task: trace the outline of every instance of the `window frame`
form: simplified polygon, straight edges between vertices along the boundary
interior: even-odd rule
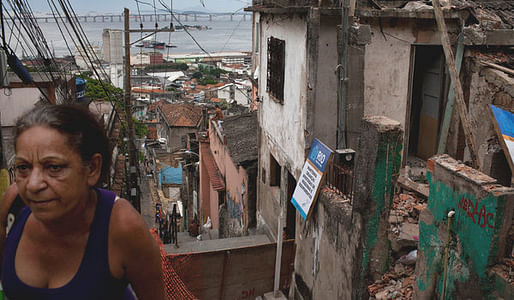
[[[274,101],[275,101],[283,105],[284,101],[285,61],[285,41],[272,36],[267,39],[268,48],[267,46],[267,78],[266,91]]]

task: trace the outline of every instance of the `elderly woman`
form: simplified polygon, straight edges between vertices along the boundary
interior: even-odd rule
[[[130,299],[128,283],[132,286],[139,299],[165,299],[159,250],[141,216],[128,201],[119,198],[112,192],[95,187],[101,178],[109,174],[111,154],[108,141],[102,126],[90,112],[78,106],[60,105],[36,107],[21,117],[17,123],[15,142],[16,159],[14,168],[16,184],[9,189],[0,206],[0,218],[5,229],[7,210],[16,195],[20,196],[26,206],[22,209],[4,242],[5,236],[0,236],[0,246],[4,247],[1,269],[1,279],[5,294],[10,299]]]

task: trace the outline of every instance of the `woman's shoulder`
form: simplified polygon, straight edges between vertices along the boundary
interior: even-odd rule
[[[131,236],[135,233],[133,232],[142,230],[147,231],[148,229],[145,222],[140,214],[133,206],[129,201],[123,198],[117,198],[113,205],[110,221],[111,225],[110,226],[113,234],[115,234],[120,237],[122,237],[126,235]]]

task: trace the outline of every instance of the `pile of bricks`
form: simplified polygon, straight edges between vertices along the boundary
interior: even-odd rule
[[[415,280],[414,272],[417,252],[416,251],[419,239],[419,225],[418,223],[420,211],[427,207],[426,200],[418,196],[414,193],[405,192],[395,195],[391,208],[389,219],[389,223],[390,229],[388,238],[391,242],[392,254],[392,264],[389,271],[383,275],[381,279],[368,286],[368,291],[371,299],[412,299],[413,287]]]

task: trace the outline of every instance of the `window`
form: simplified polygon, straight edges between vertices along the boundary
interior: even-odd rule
[[[268,50],[267,73],[267,85],[266,90],[274,99],[282,104],[284,99],[284,83],[285,61],[285,41],[272,37],[268,38]]]
[[[280,187],[281,171],[281,167],[273,156],[273,155],[270,154],[270,186],[276,186]]]

